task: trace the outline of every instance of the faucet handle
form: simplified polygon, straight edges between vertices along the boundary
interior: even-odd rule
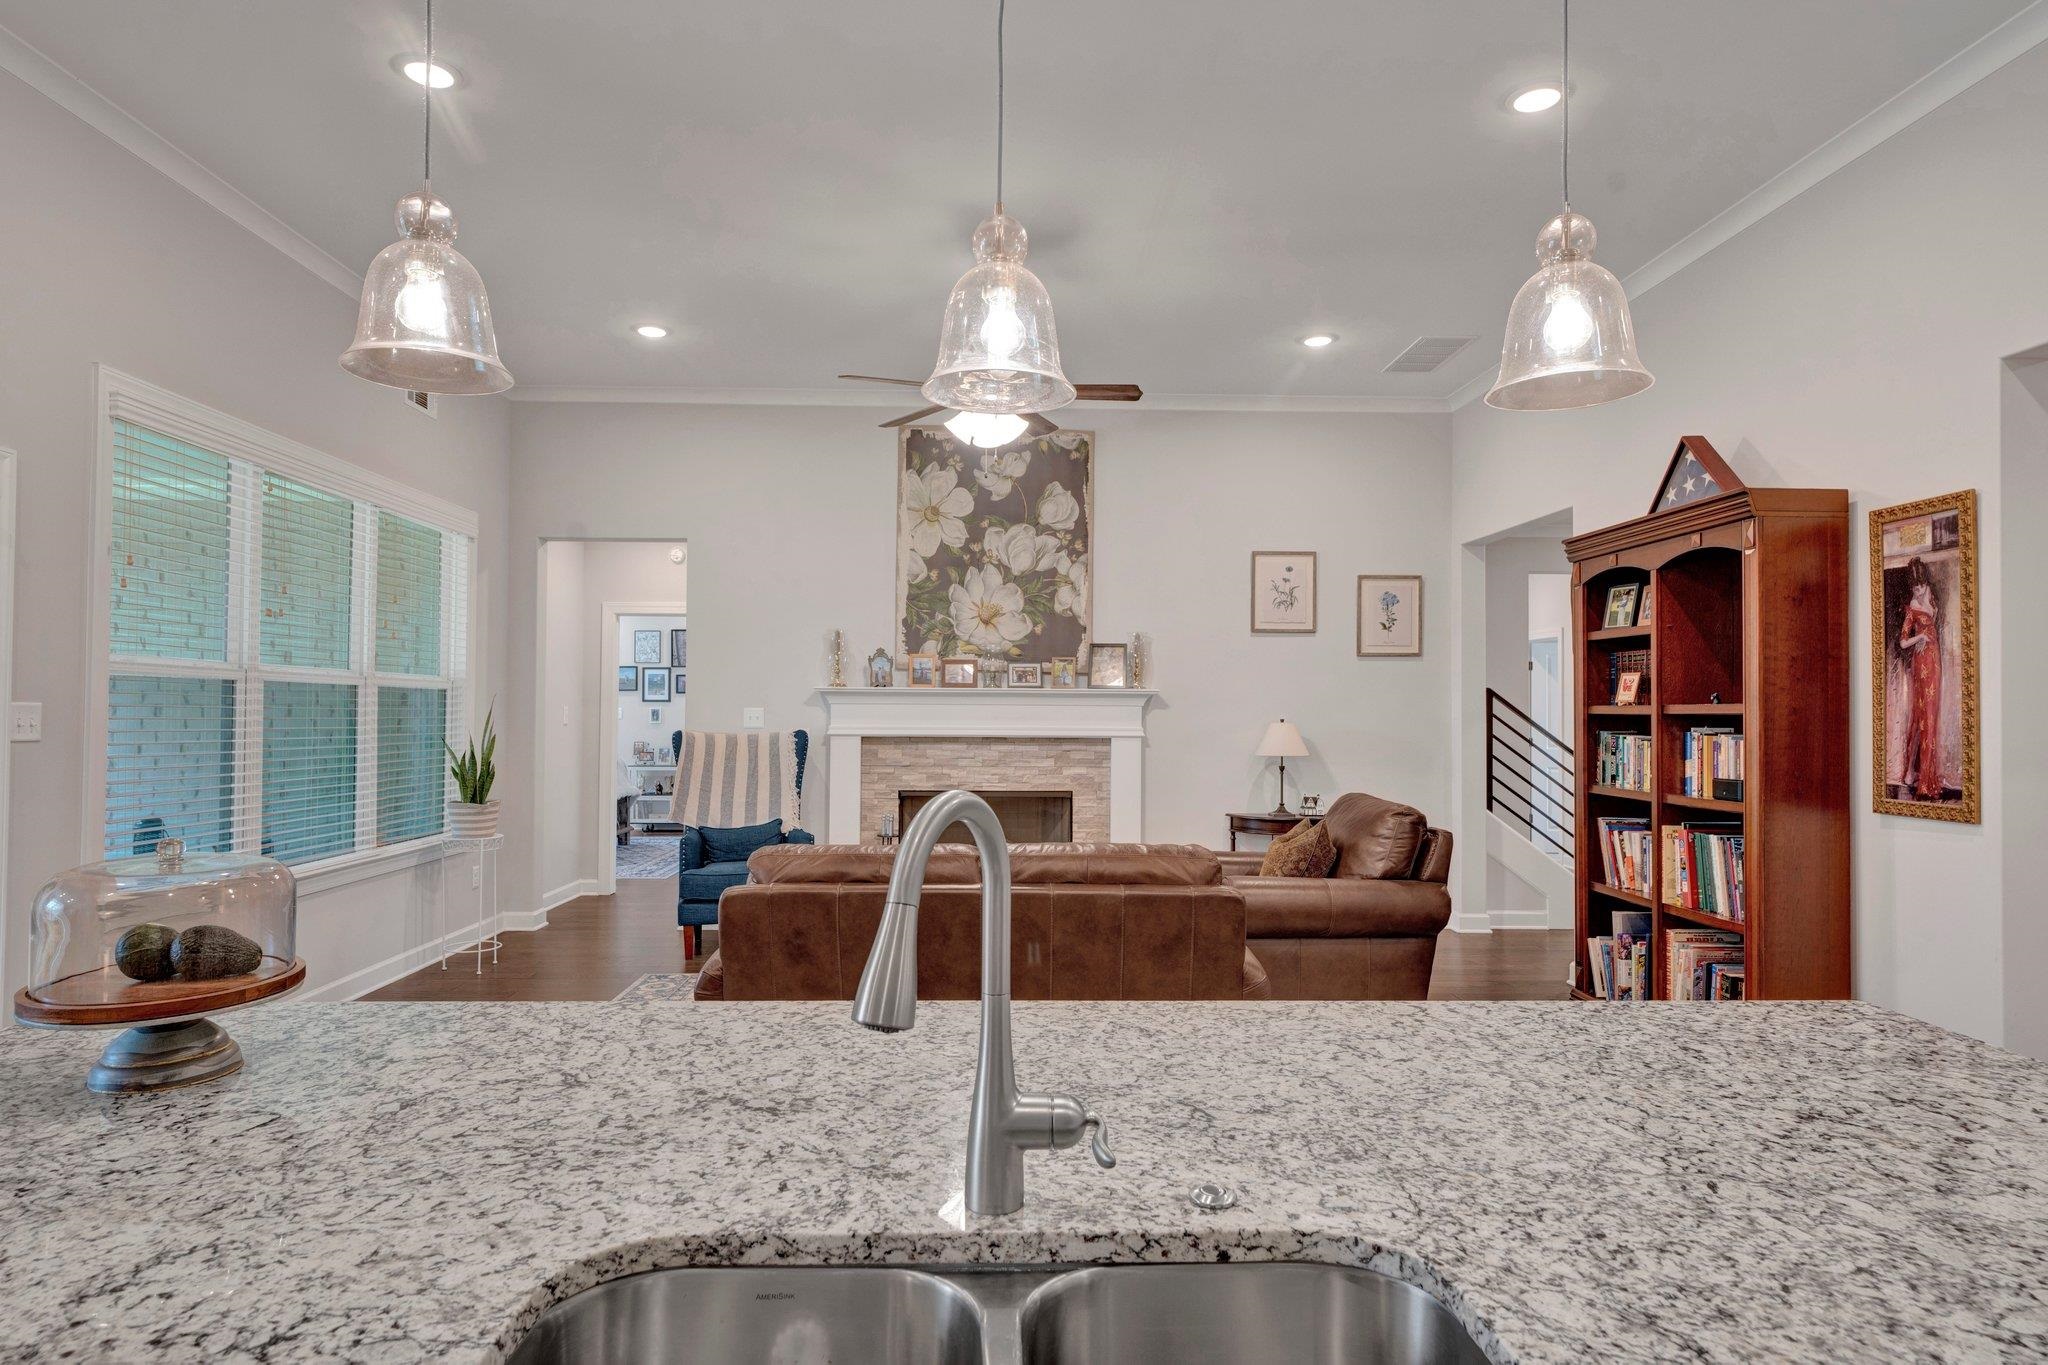
[[[1093,1131],[1090,1137],[1090,1149],[1092,1157],[1101,1168],[1110,1169],[1116,1166],[1116,1158],[1108,1143],[1105,1120],[1099,1115],[1090,1110],[1084,1115],[1083,1126],[1084,1133],[1092,1127]]]

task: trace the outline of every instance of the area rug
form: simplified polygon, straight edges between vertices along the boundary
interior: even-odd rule
[[[615,874],[619,879],[654,879],[673,878],[677,876],[680,841],[673,837],[635,838],[633,842],[616,848]]]
[[[692,1001],[698,973],[684,973],[680,974],[650,974],[640,976],[613,999],[614,1003],[668,1003]]]

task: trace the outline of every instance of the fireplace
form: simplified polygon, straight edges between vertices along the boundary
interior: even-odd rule
[[[1007,843],[1065,843],[1073,841],[1074,796],[1071,791],[979,791],[974,792],[989,804],[999,819]],[[898,831],[907,829],[910,821],[940,791],[932,790],[898,791]],[[969,843],[973,837],[965,825],[957,822],[941,833],[941,843]]]

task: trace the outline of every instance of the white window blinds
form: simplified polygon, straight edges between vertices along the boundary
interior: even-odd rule
[[[465,714],[468,538],[117,417],[113,424],[105,849],[109,856],[146,851],[168,834],[195,850],[260,852],[300,865],[440,834],[447,788],[443,746],[461,729]]]

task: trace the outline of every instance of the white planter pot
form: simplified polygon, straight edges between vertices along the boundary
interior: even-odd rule
[[[497,833],[499,802],[495,800],[478,804],[450,800],[446,804],[449,835],[459,838],[489,838]]]

